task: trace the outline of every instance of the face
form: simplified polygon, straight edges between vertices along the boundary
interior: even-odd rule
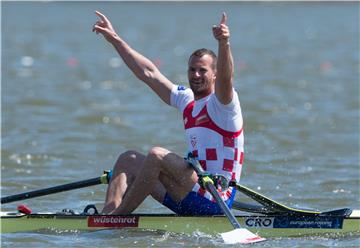
[[[189,61],[188,70],[188,79],[196,100],[204,97],[212,93],[214,89],[216,74],[215,70],[212,67],[213,58],[206,54],[200,57],[196,56],[192,56]]]

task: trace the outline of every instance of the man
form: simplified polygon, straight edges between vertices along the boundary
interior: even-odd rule
[[[220,24],[212,28],[213,34],[218,43],[218,59],[212,51],[205,49],[199,49],[190,56],[188,64],[188,77],[191,90],[175,85],[161,73],[151,61],[131,48],[122,38],[118,36],[107,17],[96,10],[96,15],[100,18],[93,27],[93,32],[100,33],[111,43],[128,67],[138,78],[144,82],[166,103],[182,111],[189,151],[197,158],[202,166],[207,172],[221,174],[230,179],[238,181],[240,177],[243,155],[243,140],[241,108],[237,94],[233,88],[233,61],[229,42],[230,32],[226,24],[227,16],[223,13]],[[142,202],[149,195],[178,214],[222,214],[221,210],[217,205],[210,194],[199,186],[197,175],[184,158],[164,148],[154,147],[145,155],[135,151],[128,151],[120,155],[114,167],[112,178],[108,188],[103,213],[108,214],[128,214],[137,208]],[[220,193],[222,198],[230,208],[236,192],[230,188],[226,191]]]

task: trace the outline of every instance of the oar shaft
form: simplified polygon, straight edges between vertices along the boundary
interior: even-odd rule
[[[215,199],[215,200],[224,213],[228,218],[230,222],[235,229],[237,228],[241,228],[241,226],[237,220],[234,216],[229,208],[224,202],[219,195],[215,187],[212,183],[208,182],[205,182],[205,187],[211,194]]]
[[[269,210],[264,206],[256,205],[248,203],[238,201],[234,200],[232,206],[232,208],[238,210],[246,212],[255,213],[257,213],[269,215],[278,213],[279,212]]]
[[[220,233],[225,243],[229,244],[242,243],[244,244],[249,243],[253,243],[258,242],[266,240],[259,236],[244,228],[242,228],[240,224],[225,202],[224,202],[216,188],[213,181],[210,177],[203,169],[198,161],[189,153],[188,160],[189,165],[195,170],[199,177],[200,182],[205,189],[210,192],[214,199],[225,215],[234,229],[231,231],[224,233]]]
[[[264,206],[265,209],[271,212],[278,213],[280,212],[295,215],[317,215],[321,213],[322,212],[317,211],[309,210],[296,209],[282,204],[275,201],[251,189],[237,183],[231,183],[230,186],[234,186],[240,192],[248,196],[259,203]]]
[[[210,193],[214,198],[217,203],[224,213],[228,218],[230,222],[235,229],[237,228],[241,228],[241,226],[229,208],[225,203],[220,196],[213,183],[209,180],[205,180],[204,185],[207,191],[211,192]],[[192,167],[198,175],[199,176],[201,176],[205,172],[197,160],[190,156],[189,157],[189,162]]]
[[[100,184],[107,183],[108,173],[107,171],[105,174],[100,177],[93,178],[81,181],[70,183],[52,187],[47,188],[33,191],[8,196],[4,197],[1,198],[1,204],[9,203],[21,200],[33,198],[46,195],[62,192],[69,191],[75,189],[77,189],[96,185]]]

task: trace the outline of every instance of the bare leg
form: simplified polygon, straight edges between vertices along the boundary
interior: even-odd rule
[[[111,214],[115,209],[119,207],[123,199],[126,194],[128,189],[130,188],[139,172],[140,172],[143,165],[143,161],[145,160],[145,155],[135,151],[128,151],[120,155],[114,167],[113,172],[112,178],[107,189],[107,192],[104,207],[101,213],[107,214]],[[165,195],[166,191],[164,187],[160,181],[159,181],[153,190],[151,194],[153,198],[162,203]]]
[[[131,185],[135,178],[142,165],[146,155],[144,155],[135,151],[127,151],[119,156],[118,160],[115,164],[112,177],[108,187],[104,207],[102,212],[108,214],[114,210],[120,205],[128,187]]]
[[[126,214],[130,213],[138,207],[148,195],[152,194],[161,203],[165,192],[163,189],[161,194],[156,194],[159,187],[159,181],[166,189],[166,190],[175,201],[179,201],[185,197],[197,181],[197,175],[186,163],[183,158],[163,148],[156,147],[151,149],[149,153],[143,161],[141,168],[131,186],[123,197],[122,201],[118,208],[111,213],[116,214]]]

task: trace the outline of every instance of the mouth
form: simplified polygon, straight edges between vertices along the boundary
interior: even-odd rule
[[[195,85],[199,85],[202,84],[202,80],[191,80],[190,83]]]

